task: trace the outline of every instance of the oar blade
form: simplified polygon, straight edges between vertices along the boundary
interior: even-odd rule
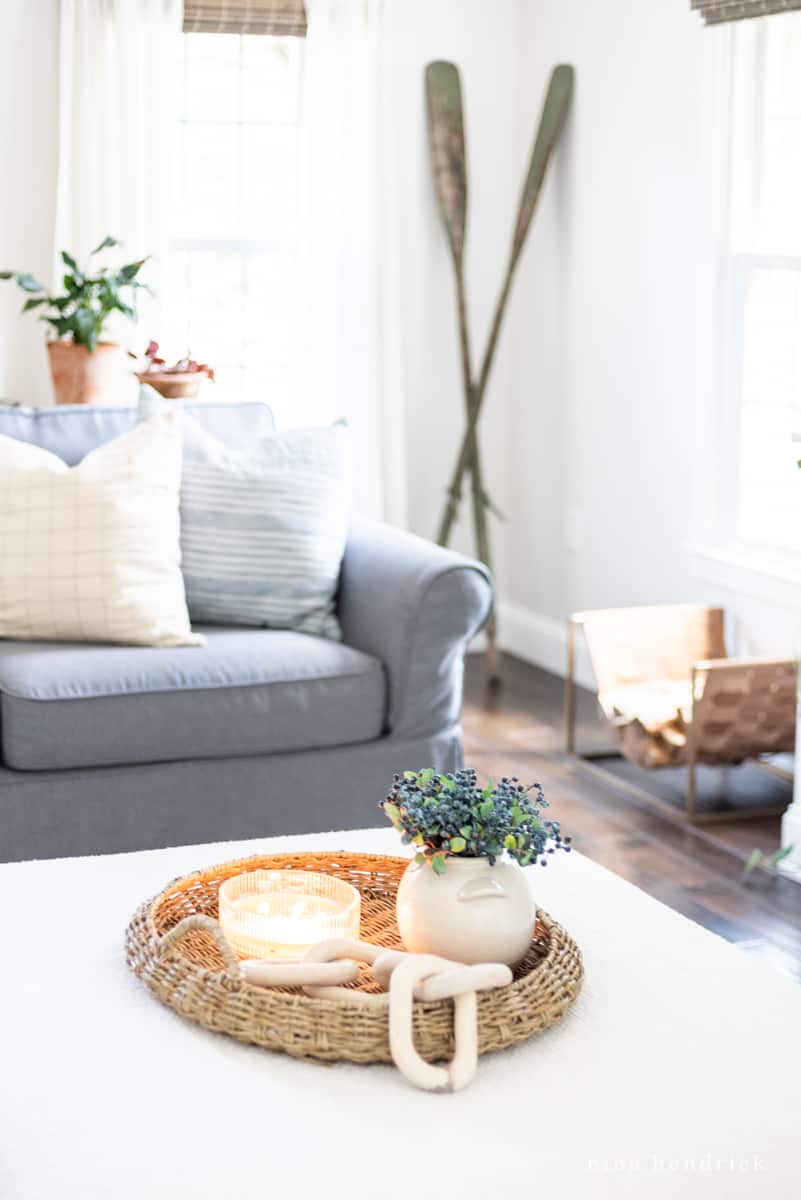
[[[436,196],[453,256],[457,263],[461,263],[464,247],[467,206],[467,172],[461,83],[459,71],[455,64],[445,61],[436,61],[428,64],[425,70],[425,85],[430,151]]]
[[[574,68],[562,63],[553,69],[542,111],[528,170],[521,198],[513,241],[513,258],[517,257],[522,249],[537,203],[542,188],[551,154],[558,140],[572,96],[574,81]]]

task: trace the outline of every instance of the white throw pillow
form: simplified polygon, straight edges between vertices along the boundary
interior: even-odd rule
[[[179,502],[182,462],[181,412],[175,410],[156,417],[89,453],[78,466],[69,467],[51,452],[0,434],[0,638],[83,641],[161,646],[202,645],[205,639],[191,631],[180,564]]]
[[[248,450],[229,449],[187,416],[181,501],[181,541],[187,601],[192,618],[202,622],[274,627],[338,639],[341,635],[334,604],[349,522],[351,489],[350,432],[342,421],[326,428],[292,430],[255,439]]]
[[[346,423],[340,420],[329,426],[273,432],[252,439],[246,448],[227,446],[186,412],[184,416],[184,457],[181,496],[182,569],[191,619],[206,623],[280,628],[337,639],[342,635],[335,613],[335,599],[348,528],[352,490],[351,437]],[[175,405],[145,384],[139,392],[139,416],[142,421]]]

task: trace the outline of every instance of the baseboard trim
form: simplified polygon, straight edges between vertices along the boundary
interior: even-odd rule
[[[509,602],[502,602],[498,609],[498,643],[500,649],[563,678],[567,675],[567,623]],[[583,637],[579,631],[576,649],[576,682],[594,691],[596,687],[594,675]],[[484,646],[477,640],[471,647],[471,651],[480,651]]]

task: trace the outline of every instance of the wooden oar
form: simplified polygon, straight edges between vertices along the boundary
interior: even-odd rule
[[[488,502],[484,489],[475,422],[469,422],[476,405],[471,360],[470,340],[464,274],[464,256],[468,193],[461,81],[458,69],[452,62],[436,61],[426,67],[425,82],[430,150],[435,188],[439,209],[445,227],[454,268],[457,302],[462,376],[466,413],[470,434],[465,444],[465,464],[472,476],[472,500],[477,552],[480,559],[491,569],[491,556],[486,513]],[[494,612],[486,626],[490,675],[497,675],[495,621]],[[463,470],[454,486],[449,491],[449,503],[454,511],[445,537],[440,537],[441,544],[446,544],[461,500]]]
[[[455,468],[448,489],[448,499],[445,506],[438,539],[441,544],[447,544],[458,510],[464,473],[471,466],[478,422],[495,353],[506,305],[514,276],[537,205],[551,156],[562,129],[573,91],[574,71],[572,66],[563,64],[554,68],[546,96],[519,206],[506,274],[496,306],[478,381],[472,390],[472,402],[468,417],[468,422]]]

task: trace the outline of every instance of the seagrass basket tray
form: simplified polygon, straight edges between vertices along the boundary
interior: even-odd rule
[[[228,968],[214,935],[207,929],[191,929],[164,954],[163,938],[186,916],[218,917],[218,887],[227,877],[255,869],[293,869],[328,873],[346,879],[361,892],[361,940],[388,947],[403,948],[395,919],[395,894],[408,859],[344,852],[254,856],[217,865],[178,879],[137,909],[126,932],[127,963],[154,996],[186,1017],[211,1030],[297,1057],[322,1061],[391,1062],[387,1010],[341,999],[318,999],[294,989],[254,987]],[[583,976],[581,952],[565,930],[539,910],[530,948],[509,985],[478,994],[479,1053],[501,1049],[532,1036],[559,1021],[578,996]],[[454,1054],[452,1000],[414,1003],[413,1035],[416,1048],[426,1061],[446,1060]],[[376,993],[381,990],[364,969],[351,989]]]

